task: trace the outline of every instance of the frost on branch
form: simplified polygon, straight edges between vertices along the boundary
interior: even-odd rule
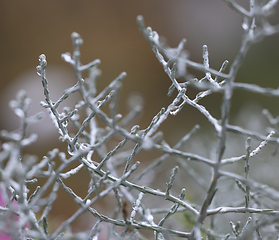
[[[0,154],[1,174],[0,190],[1,196],[1,214],[0,223],[1,239],[92,239],[192,239],[261,239],[276,238],[279,218],[278,205],[279,191],[254,174],[253,168],[259,158],[263,169],[267,155],[263,153],[269,146],[273,146],[275,157],[278,146],[278,117],[273,117],[268,110],[263,110],[263,115],[268,121],[270,126],[263,135],[260,129],[251,130],[242,125],[231,125],[230,112],[233,92],[239,89],[273,97],[279,97],[278,89],[263,88],[253,84],[241,83],[237,78],[237,73],[250,46],[265,37],[279,32],[279,26],[270,24],[267,17],[271,14],[276,1],[269,0],[264,6],[257,1],[251,1],[249,10],[230,0],[225,3],[243,17],[243,39],[239,52],[231,64],[225,59],[219,70],[211,69],[208,46],[203,45],[202,64],[190,61],[185,38],[174,48],[169,46],[162,40],[157,32],[146,26],[141,16],[137,18],[140,31],[150,44],[154,53],[170,80],[168,92],[171,102],[168,106],[162,106],[146,128],[136,125],[134,118],[142,107],[137,105],[125,116],[117,112],[122,83],[127,74],[122,72],[101,91],[97,90],[97,79],[102,75],[98,67],[101,63],[99,59],[82,65],[80,51],[83,41],[78,33],[72,33],[73,53],[63,53],[61,58],[75,69],[76,84],[65,90],[60,99],[52,99],[48,86],[46,55],[40,54],[37,69],[43,88],[44,100],[39,104],[48,111],[49,118],[60,135],[59,139],[68,146],[64,149],[52,149],[42,159],[22,153],[24,148],[37,140],[34,134],[26,135],[26,127],[42,118],[43,114],[28,116],[28,111],[31,101],[22,90],[9,105],[20,120],[19,130],[11,132],[1,130],[2,145]],[[159,129],[166,120],[171,117],[178,118],[185,105],[189,105],[199,111],[202,117],[208,120],[212,127],[213,134],[205,138],[206,132],[202,132],[202,137],[195,136],[200,127],[197,125],[173,146],[168,145],[168,140]],[[53,205],[57,201],[59,189],[66,192],[69,198],[76,202],[78,209],[72,212],[70,217],[58,225],[53,224],[49,219]],[[222,114],[220,119],[215,118],[200,101],[217,92],[224,96],[220,105]],[[89,178],[87,192],[82,195],[77,193],[67,180],[78,175],[83,169]],[[78,232],[72,230],[74,222],[86,213],[90,214],[89,229]],[[148,153],[154,149],[161,155],[155,159],[149,158],[144,168],[138,158],[140,152]],[[60,110],[59,105],[78,91],[82,99],[73,106],[68,106]],[[187,181],[193,181],[198,186],[199,198],[195,199]],[[199,79],[193,77],[190,73],[191,68],[204,72],[204,76]],[[190,85],[198,89],[196,96],[191,99],[187,92]],[[109,199],[112,210],[100,209],[99,204]],[[158,169],[165,165],[167,179]],[[155,182],[163,182],[163,188],[157,189]],[[206,151],[200,146],[208,138]],[[233,144],[237,145],[237,151],[233,151]],[[30,185],[36,186],[31,190]],[[88,77],[84,77],[88,71]]]

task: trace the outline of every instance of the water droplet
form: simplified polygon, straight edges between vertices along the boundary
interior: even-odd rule
[[[74,154],[74,152],[71,148],[69,144],[68,146],[68,151],[69,155],[73,156]]]
[[[41,76],[42,72],[42,67],[40,65],[36,67],[37,72],[38,76]]]
[[[71,54],[68,52],[61,55],[61,56],[63,60],[67,62],[71,62],[72,61]]]
[[[245,17],[242,24],[242,28],[245,30],[247,30],[249,27],[248,23],[248,19],[246,18]]]
[[[171,115],[176,115],[180,110],[181,109],[177,106],[174,106],[174,107],[170,112]]]
[[[67,127],[69,122],[70,121],[66,120],[64,121],[63,121],[62,125],[65,127]]]

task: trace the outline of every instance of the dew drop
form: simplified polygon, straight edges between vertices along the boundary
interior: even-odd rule
[[[69,122],[70,121],[66,120],[61,124],[65,127],[67,127]]]
[[[243,29],[246,30],[249,28],[248,23],[248,21],[246,17],[243,21],[242,26]]]
[[[40,65],[36,67],[37,72],[38,76],[41,76],[42,72],[42,67]]]

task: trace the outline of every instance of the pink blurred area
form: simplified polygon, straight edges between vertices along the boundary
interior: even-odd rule
[[[5,218],[5,230],[8,232],[12,230],[15,226],[17,224],[14,224],[18,221],[18,217],[16,216],[11,215],[6,217]],[[14,240],[11,236],[0,231],[0,239],[3,240]],[[5,207],[7,203],[4,199],[0,191],[0,205],[1,207]],[[15,209],[17,206],[17,202],[15,201],[14,200],[12,204]]]

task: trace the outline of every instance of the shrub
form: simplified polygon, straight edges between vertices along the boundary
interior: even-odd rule
[[[27,113],[31,102],[24,91],[20,91],[10,105],[21,122],[20,129],[13,132],[1,130],[1,137],[5,139],[0,151],[1,175],[1,216],[0,228],[3,239],[103,239],[107,234],[107,239],[140,239],[151,238],[150,232],[154,234],[155,239],[173,239],[179,237],[188,239],[274,239],[277,235],[279,215],[278,206],[279,192],[273,187],[251,177],[250,164],[260,152],[261,159],[267,157],[261,150],[268,144],[278,147],[277,126],[278,118],[273,118],[267,109],[262,112],[270,124],[266,135],[229,123],[233,92],[238,89],[273,97],[279,96],[278,89],[263,88],[258,85],[236,82],[236,76],[246,54],[251,45],[267,36],[273,35],[279,32],[279,25],[272,26],[267,19],[277,1],[271,0],[264,4],[259,1],[250,0],[250,11],[245,9],[233,1],[227,0],[226,3],[243,17],[243,38],[239,52],[225,74],[228,61],[224,61],[219,71],[210,68],[207,45],[203,45],[203,63],[197,63],[187,59],[188,55],[184,48],[185,40],[182,40],[176,48],[171,48],[149,27],[145,27],[142,16],[137,18],[140,31],[150,44],[158,60],[171,81],[168,93],[170,97],[174,95],[172,102],[167,108],[162,108],[145,129],[135,124],[130,130],[125,126],[131,123],[140,110],[140,106],[136,107],[124,117],[117,112],[121,82],[127,74],[123,72],[102,91],[98,93],[96,87],[96,80],[101,72],[97,68],[100,63],[98,59],[84,65],[80,62],[80,48],[83,42],[78,33],[72,33],[73,53],[62,54],[62,59],[74,67],[77,81],[74,86],[66,90],[58,100],[54,101],[51,97],[46,76],[47,63],[45,54],[40,55],[36,73],[41,77],[45,100],[41,102],[41,106],[47,109],[50,119],[60,135],[60,140],[67,144],[67,152],[55,148],[39,161],[33,156],[23,154],[23,148],[36,141],[36,134],[26,135],[27,126],[41,119],[42,113],[29,117]],[[214,149],[214,153],[202,156],[205,151],[199,148],[196,154],[194,148],[186,150],[185,143],[204,141],[206,133],[199,137],[194,136],[199,129],[197,125],[171,148],[158,129],[170,115],[178,115],[186,103],[195,108],[213,125],[214,133],[210,133],[208,147]],[[63,189],[79,206],[78,210],[62,223],[50,231],[47,218],[56,199],[59,187]],[[80,196],[65,183],[84,168],[90,179],[87,194]],[[224,96],[221,105],[221,118],[217,119],[199,102],[217,91]],[[179,168],[186,172],[201,187],[199,199],[192,201],[184,188],[177,190],[185,181],[184,175],[178,175]],[[72,233],[71,228],[74,221],[87,211],[92,217],[90,230]],[[139,162],[133,162],[136,155],[152,149],[162,154],[155,160],[150,159],[141,170]],[[75,92],[79,92],[82,98],[76,105],[57,110],[61,103]],[[110,199],[113,206],[113,212],[97,211],[96,206],[105,198]],[[156,189],[152,184],[144,185],[150,177],[167,183],[164,190]],[[169,179],[162,179],[157,169],[164,164],[168,167],[174,163],[178,165],[168,170]],[[200,79],[194,78],[187,72],[190,67],[206,74]],[[193,100],[187,94],[187,86],[194,86],[199,90]],[[232,151],[232,140],[238,144],[238,151]],[[89,77],[84,79],[82,73],[89,70]],[[29,188],[31,184],[37,187],[31,194]],[[244,164],[244,171],[239,171],[240,163]],[[42,184],[38,185],[38,179],[46,179]],[[107,230],[100,226],[106,222]],[[252,148],[252,142],[259,144]],[[231,220],[229,225],[226,218]]]

